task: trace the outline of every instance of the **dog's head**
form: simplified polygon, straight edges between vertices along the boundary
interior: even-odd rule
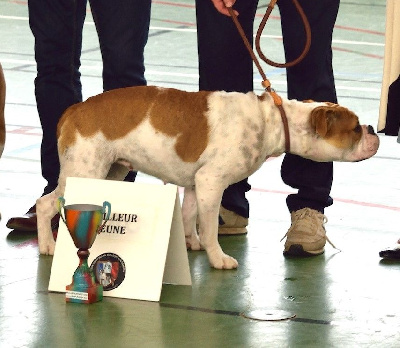
[[[320,145],[314,150],[317,161],[333,160],[336,161],[349,161],[353,162],[363,160],[371,157],[376,154],[379,146],[379,139],[372,126],[360,125],[358,117],[353,112],[342,106],[331,103],[323,103],[311,110],[310,119],[310,124],[312,129],[315,133],[317,141],[322,140]]]

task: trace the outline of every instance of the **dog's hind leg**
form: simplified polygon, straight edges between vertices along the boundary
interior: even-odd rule
[[[65,184],[63,188],[59,185],[54,191],[38,199],[36,203],[37,222],[38,234],[38,238],[39,250],[40,254],[50,255],[54,255],[55,243],[51,228],[51,220],[56,214],[58,210],[58,197],[63,195]]]
[[[68,157],[65,153],[60,155],[60,173],[57,188],[52,192],[38,199],[36,203],[37,222],[38,234],[39,250],[41,254],[52,255],[54,254],[55,243],[51,228],[51,220],[56,214],[58,210],[58,198],[64,195],[67,177],[80,177],[104,179],[108,171],[107,163],[105,159],[90,162],[90,158],[79,155],[81,151],[79,148],[72,148],[68,153]]]
[[[202,247],[206,250],[210,263],[214,268],[221,269],[233,269],[238,267],[238,263],[236,259],[224,253],[218,241],[218,221],[219,209],[221,202],[223,191],[225,187],[221,184],[220,179],[216,177],[213,178],[205,174],[199,175],[199,171],[196,176],[196,193],[200,224],[200,242]]]
[[[201,248],[199,237],[196,230],[197,206],[196,198],[196,194],[193,186],[185,187],[184,192],[184,197],[182,207],[183,222],[185,234],[186,244],[187,248],[193,250],[200,250]]]

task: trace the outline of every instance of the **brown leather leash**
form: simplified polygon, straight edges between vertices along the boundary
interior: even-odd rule
[[[287,117],[282,105],[282,99],[271,87],[271,83],[267,78],[248,40],[240,23],[239,22],[235,13],[231,7],[227,7],[229,13],[247,49],[263,80],[261,84],[267,92],[269,92],[280,112],[285,134],[285,152],[290,152],[290,137]],[[275,5],[278,0],[271,0],[261,22],[257,32],[255,45],[259,56],[268,64],[277,67],[289,67],[297,64],[307,55],[311,42],[311,30],[307,19],[302,9],[297,0],[292,0],[296,7],[303,21],[306,32],[306,38],[307,36],[305,47],[303,51],[299,57],[291,62],[287,63],[276,63],[266,58],[262,52],[259,43],[262,32],[264,29],[267,21]]]
[[[302,8],[297,0],[292,0],[292,1],[298,12],[302,20],[304,26],[306,37],[306,42],[303,50],[299,57],[290,62],[282,63],[277,63],[273,61],[266,58],[262,52],[260,45],[260,41],[261,35],[263,31],[271,13],[274,7],[278,0],[271,0],[270,4],[268,5],[266,13],[263,17],[256,34],[255,43],[256,48],[257,52],[262,60],[263,60],[268,64],[275,67],[284,68],[291,67],[299,63],[307,54],[309,50],[311,43],[311,31],[309,23],[307,18]]]

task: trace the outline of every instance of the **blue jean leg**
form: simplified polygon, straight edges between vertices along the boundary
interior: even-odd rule
[[[147,42],[150,22],[151,6],[151,0],[89,0],[99,39],[103,63],[103,87],[104,91],[119,88],[141,85],[146,85],[146,81],[144,75],[145,70],[144,59],[144,50]]]
[[[29,0],[28,3],[30,27],[35,39],[35,57],[37,64],[37,76],[35,80],[35,93],[38,111],[43,133],[41,149],[42,176],[48,181],[44,194],[50,192],[56,187],[59,173],[59,163],[57,150],[56,131],[58,120],[67,107],[78,102],[82,101],[82,90],[79,71],[82,40],[82,29],[86,13],[86,1],[74,0]]]
[[[332,63],[332,34],[338,11],[340,0],[321,0],[317,2],[306,0],[299,0],[310,24],[312,37],[310,49],[304,60],[294,67],[287,69],[288,95],[289,99],[325,101],[337,102]],[[333,164],[329,162],[325,163],[308,160],[292,154],[286,154],[282,164],[281,173],[283,181],[291,187],[298,189],[298,193],[287,196],[287,205],[290,212],[307,207],[323,212],[325,207],[330,206],[333,202],[330,194],[333,178]],[[299,30],[303,25],[297,12],[291,0],[280,0],[278,4],[280,11],[286,61],[291,61],[299,56],[304,47],[305,35],[303,30]]]

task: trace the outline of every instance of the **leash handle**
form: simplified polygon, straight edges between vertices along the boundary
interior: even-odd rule
[[[304,26],[306,37],[306,42],[303,50],[301,54],[297,58],[290,62],[282,63],[278,63],[268,59],[263,53],[261,49],[260,43],[260,39],[263,31],[265,27],[267,21],[274,7],[278,0],[271,0],[266,12],[262,19],[262,20],[256,34],[255,43],[256,49],[258,54],[263,61],[272,66],[282,68],[292,67],[302,61],[307,54],[310,48],[311,42],[311,31],[309,23],[307,18],[302,8],[297,0],[292,0],[302,20]]]
[[[276,67],[284,68],[291,67],[299,63],[307,54],[310,48],[311,42],[311,29],[307,18],[302,8],[298,2],[298,0],[292,0],[302,20],[306,35],[306,42],[303,50],[299,57],[290,62],[280,63],[275,62],[267,58],[263,53],[261,49],[260,42],[261,36],[270,15],[278,0],[271,0],[263,17],[256,34],[255,43],[256,49],[259,57],[269,65]],[[243,29],[238,20],[236,15],[231,7],[227,7],[228,11],[244,43],[260,73],[267,86],[263,85],[266,89],[270,84],[246,36]]]

